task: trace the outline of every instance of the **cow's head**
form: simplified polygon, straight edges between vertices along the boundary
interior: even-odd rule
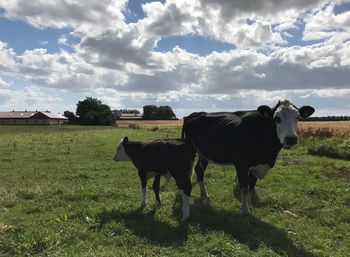
[[[279,102],[275,107],[271,109],[271,108],[265,105],[258,107],[258,110],[262,115],[267,116],[272,118],[276,125],[277,137],[282,145],[286,148],[290,148],[294,145],[298,143],[299,141],[297,133],[297,124],[299,117],[307,117],[313,114],[315,110],[310,106],[303,106],[300,108],[298,108],[288,100],[279,101]]]
[[[128,142],[128,137],[126,137],[118,143],[116,148],[116,152],[113,159],[115,161],[130,161],[130,157],[127,154],[125,148],[125,144],[129,143]]]

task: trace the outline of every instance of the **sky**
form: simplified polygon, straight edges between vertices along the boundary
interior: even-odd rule
[[[350,115],[350,0],[319,1],[315,0],[165,0],[161,1],[141,0],[92,0],[88,1],[68,0],[0,0],[0,111],[23,110],[49,110],[60,114],[67,110],[75,112],[77,102],[88,97],[98,98],[113,109],[141,109],[145,105],[170,105],[179,119],[197,110],[210,112],[255,109],[261,105],[273,106],[281,99],[290,99],[296,106],[311,105],[316,109],[315,116],[340,115]]]

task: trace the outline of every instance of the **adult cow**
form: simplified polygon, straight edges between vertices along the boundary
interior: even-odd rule
[[[251,194],[255,187],[257,179],[262,179],[274,165],[278,154],[282,147],[290,148],[299,142],[297,134],[297,123],[299,117],[308,117],[314,112],[314,108],[309,106],[305,106],[298,108],[288,100],[278,101],[278,104],[273,108],[263,105],[252,111],[222,112],[215,113],[195,112],[184,118],[184,122],[182,132],[182,138],[189,140],[194,144],[199,154],[199,158],[195,168],[195,170],[199,184],[202,198],[208,196],[204,183],[204,172],[210,160],[219,164],[233,164],[236,169],[241,195],[241,209],[243,214],[250,214],[251,210]]]

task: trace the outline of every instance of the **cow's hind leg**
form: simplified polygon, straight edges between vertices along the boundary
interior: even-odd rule
[[[208,160],[199,155],[199,156],[195,169],[196,174],[198,183],[200,188],[200,197],[203,199],[209,199],[209,196],[204,183],[204,173],[208,165]]]
[[[255,193],[255,187],[257,180],[257,178],[251,173],[249,173],[249,184],[248,201],[248,205],[251,212],[252,210],[252,197]]]
[[[241,210],[242,214],[247,215],[248,215],[252,212],[251,211],[249,203],[251,198],[251,192],[249,192],[249,188],[248,187],[249,183],[249,179],[248,168],[240,167],[236,167],[237,175],[240,187],[241,201]]]
[[[141,201],[140,208],[144,208],[146,205],[146,192],[147,180],[146,173],[140,170],[139,169],[138,173],[141,183]]]
[[[160,188],[160,175],[156,175],[154,178],[153,185],[152,187],[155,194],[155,209],[158,209],[160,207],[161,203],[159,194]]]

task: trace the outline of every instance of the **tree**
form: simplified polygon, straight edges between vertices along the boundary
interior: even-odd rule
[[[63,115],[68,118],[68,123],[71,124],[78,124],[78,119],[74,113],[67,110],[66,112],[65,110]]]
[[[143,107],[143,118],[146,119],[172,119],[176,118],[176,117],[171,107],[169,106],[160,106],[158,107],[154,105],[147,105]]]
[[[143,107],[143,118],[146,119],[157,119],[158,113],[158,107],[154,105],[147,105]]]
[[[79,118],[80,124],[93,125],[110,125],[114,123],[114,115],[109,106],[104,104],[99,100],[97,98],[87,97],[86,99],[77,103],[76,115],[80,117]]]
[[[158,119],[171,119],[176,118],[176,117],[171,107],[169,106],[159,106],[158,109]]]

